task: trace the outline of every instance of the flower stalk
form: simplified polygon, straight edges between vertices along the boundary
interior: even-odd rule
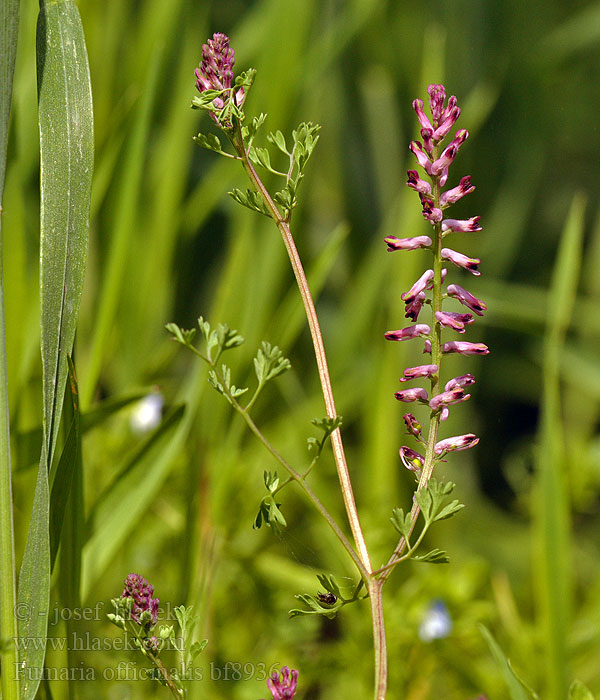
[[[437,463],[447,451],[468,449],[478,444],[478,438],[471,433],[438,441],[440,425],[448,416],[450,406],[468,399],[470,395],[464,393],[464,387],[474,382],[472,374],[450,379],[442,391],[442,365],[444,356],[452,353],[469,354],[488,354],[489,350],[485,344],[454,340],[442,343],[443,328],[463,334],[474,319],[473,314],[443,311],[443,301],[453,296],[477,315],[482,315],[486,305],[458,285],[449,285],[444,293],[443,286],[447,271],[442,266],[446,260],[478,277],[480,260],[468,257],[444,246],[444,238],[454,232],[481,231],[478,215],[467,220],[444,219],[444,210],[475,189],[469,176],[464,176],[456,187],[442,192],[448,178],[448,171],[460,147],[469,136],[465,129],[458,130],[450,144],[441,151],[441,144],[460,115],[455,96],[450,98],[445,106],[446,95],[444,86],[432,84],[428,89],[430,100],[431,122],[423,108],[423,103],[419,98],[412,103],[421,127],[422,143],[414,141],[410,146],[419,166],[424,170],[424,180],[416,170],[409,170],[407,185],[419,194],[424,218],[432,224],[431,242],[432,266],[402,298],[406,304],[406,314],[416,325],[402,331],[407,338],[423,335],[416,330],[428,326],[416,322],[425,302],[431,305],[432,329],[425,341],[425,351],[431,353],[431,366],[436,370],[413,368],[404,371],[403,381],[426,376],[430,383],[428,398],[430,413],[427,439],[423,442],[419,423],[419,431],[414,430],[415,417],[410,414],[404,416],[408,432],[426,445],[424,457],[403,446],[400,451],[401,459],[407,468],[420,474],[416,494],[427,488]],[[401,537],[388,563],[376,572],[381,582],[386,580],[397,563],[406,558],[403,554],[421,511],[418,499],[414,497],[410,517],[410,525],[405,535]],[[419,397],[423,404],[423,389],[415,388],[396,392],[396,398],[403,401],[412,396]],[[431,290],[431,298],[422,297],[418,308],[414,309],[413,300],[416,294],[424,295],[426,290]],[[389,251],[407,249],[409,246],[391,245],[389,236],[385,240]],[[395,339],[395,331],[386,332],[386,339]],[[423,532],[417,542],[409,548],[409,554],[422,539]]]
[[[447,208],[475,189],[467,175],[455,186],[444,191],[449,169],[469,134],[464,128],[457,131],[447,146],[442,145],[461,113],[454,96],[447,100],[443,85],[429,85],[431,119],[426,114],[421,99],[413,103],[421,128],[422,143],[414,140],[409,146],[422,172],[408,170],[408,185],[420,198],[423,216],[431,225],[430,235],[406,237],[389,236],[384,239],[390,252],[427,248],[432,253],[432,264],[403,296],[405,315],[413,324],[384,334],[388,341],[418,340],[431,357],[422,365],[406,368],[400,381],[429,380],[429,390],[409,385],[394,393],[397,401],[427,405],[429,412],[427,438],[423,437],[421,425],[411,413],[403,416],[409,433],[426,449],[424,455],[404,445],[399,449],[403,466],[419,475],[411,512],[406,516],[397,508],[391,521],[402,535],[387,565],[373,571],[354,496],[341,435],[321,329],[304,269],[290,227],[291,213],[296,204],[296,190],[317,137],[318,127],[303,123],[293,134],[294,146],[289,150],[282,132],[269,133],[268,140],[290,159],[287,173],[272,167],[268,150],[253,146],[253,139],[265,116],[255,117],[251,124],[243,125],[245,117],[242,107],[255,75],[252,70],[233,78],[234,53],[226,36],[217,33],[203,48],[203,61],[195,76],[200,96],[195,98],[192,106],[206,110],[228,138],[235,154],[225,153],[218,138],[199,134],[195,141],[204,147],[240,161],[252,184],[252,190],[230,192],[234,200],[274,221],[282,237],[302,300],[311,335],[328,420],[336,422],[329,433],[335,462],[354,547],[305,481],[316,460],[304,472],[294,469],[272,446],[248,414],[255,397],[244,407],[235,398],[241,390],[230,391],[209,351],[207,358],[193,348],[190,334],[173,328],[176,337],[210,364],[219,389],[274,458],[287,470],[289,477],[284,483],[264,477],[271,497],[292,480],[297,482],[335,533],[357,567],[368,594],[371,610],[375,660],[375,700],[385,700],[387,689],[387,655],[382,592],[386,580],[398,562],[412,557],[434,520],[447,518],[463,506],[456,501],[443,506],[440,501],[455,485],[430,482],[435,466],[448,452],[468,449],[477,444],[478,438],[472,433],[439,439],[440,427],[452,406],[470,398],[464,389],[475,381],[471,374],[452,378],[442,384],[442,363],[444,356],[455,353],[467,355],[489,353],[485,344],[466,341],[445,341],[445,332],[465,333],[476,317],[484,313],[486,305],[456,283],[444,289],[447,262],[478,277],[480,261],[445,246],[444,238],[455,232],[473,232],[481,230],[478,216],[464,220],[444,218]],[[268,686],[276,700],[295,695],[297,675],[285,668],[283,676],[273,675]],[[266,189],[255,165],[285,179],[285,187],[273,195]],[[415,542],[408,543],[422,508],[426,523]],[[442,308],[446,298],[467,307],[470,313]],[[334,605],[340,592],[323,576],[321,582],[326,584]],[[438,550],[420,558],[425,561],[447,561]],[[430,324],[417,320],[426,305],[432,310]],[[321,599],[313,601],[320,614],[328,614]]]

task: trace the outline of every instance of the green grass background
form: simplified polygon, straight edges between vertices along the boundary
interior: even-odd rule
[[[230,34],[239,70],[253,66],[259,71],[246,106],[247,114],[268,113],[266,129],[289,131],[304,119],[322,124],[321,138],[308,170],[292,227],[317,300],[360,513],[374,562],[384,563],[396,539],[388,519],[393,507],[410,505],[411,479],[398,462],[403,410],[393,398],[403,366],[419,363],[417,346],[384,343],[383,332],[403,325],[401,296],[427,264],[420,252],[388,255],[382,240],[386,235],[411,236],[426,233],[415,194],[404,185],[406,168],[414,166],[406,145],[419,134],[411,103],[432,82],[443,82],[463,107],[459,125],[471,133],[451,170],[451,183],[470,173],[478,189],[451,211],[458,218],[481,214],[484,231],[454,239],[452,246],[482,259],[482,276],[461,281],[488,304],[488,314],[469,329],[466,339],[487,342],[493,353],[484,359],[450,358],[451,376],[471,371],[479,378],[469,403],[454,408],[444,435],[473,431],[482,437],[477,449],[453,456],[440,469],[468,508],[433,531],[427,541],[451,554],[450,566],[405,565],[396,572],[385,591],[392,699],[510,697],[477,622],[490,627],[520,676],[544,697],[559,700],[575,675],[600,695],[600,631],[598,370],[600,225],[597,208],[600,86],[600,2],[443,2],[423,4],[399,0],[200,2],[189,0],[82,0],[79,4],[88,47],[94,101],[96,152],[89,259],[75,353],[84,416],[99,404],[159,388],[166,398],[166,424],[155,438],[135,436],[130,427],[131,404],[85,432],[83,450],[84,511],[79,524],[84,545],[79,606],[97,606],[94,620],[50,626],[51,636],[83,649],[48,651],[49,669],[73,668],[77,682],[53,681],[45,690],[57,698],[162,698],[167,691],[134,678],[142,665],[136,654],[118,648],[118,633],[104,618],[129,571],[146,575],[164,604],[193,604],[201,617],[200,635],[210,641],[199,661],[204,676],[191,697],[248,700],[266,696],[260,664],[299,667],[303,698],[367,698],[371,695],[372,659],[368,607],[356,605],[334,621],[286,618],[296,593],[317,591],[316,573],[333,573],[351,588],[354,574],[341,549],[292,487],[283,493],[283,510],[290,526],[280,537],[250,528],[264,490],[261,473],[275,465],[206,381],[206,368],[167,338],[165,322],[191,327],[199,315],[234,326],[247,342],[229,358],[238,386],[251,379],[251,359],[262,338],[283,348],[294,369],[270,385],[256,407],[255,419],[292,464],[306,465],[310,419],[324,415],[310,340],[281,240],[271,222],[236,205],[225,192],[246,185],[240,166],[196,147],[191,136],[212,129],[209,118],[189,108],[202,44],[215,30]],[[3,215],[5,288],[18,559],[25,545],[38,455],[41,406],[39,343],[39,160],[34,56],[37,3],[23,3]],[[454,621],[451,637],[426,645],[417,635],[426,608],[443,599]],[[327,454],[311,478],[327,507],[342,517],[333,461]],[[72,609],[58,585],[50,598],[57,610]]]

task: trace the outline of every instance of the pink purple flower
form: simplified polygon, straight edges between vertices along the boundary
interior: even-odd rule
[[[438,370],[438,366],[433,364],[427,364],[414,367],[405,368],[403,372],[403,376],[400,380],[402,382],[417,378],[430,377],[436,374]]]
[[[410,319],[414,322],[416,322],[419,314],[426,300],[426,296],[425,292],[420,292],[413,300],[406,304],[405,309],[405,317]]]
[[[436,454],[440,455],[441,454],[448,451],[459,451],[468,449],[478,444],[479,438],[475,435],[471,433],[447,438],[436,443],[434,450]]]
[[[430,183],[424,180],[419,177],[418,171],[414,170],[407,170],[408,178],[407,185],[415,191],[419,193],[429,195],[432,191],[432,187]]]
[[[433,397],[429,402],[430,407],[434,412],[443,406],[447,406],[468,400],[470,398],[470,394],[465,394],[463,387],[458,387],[448,391],[443,392]]]
[[[428,394],[426,390],[422,388],[415,388],[407,389],[395,392],[394,396],[397,400],[408,403],[418,401],[423,402],[427,402],[428,398]]]
[[[478,299],[462,287],[456,284],[452,284],[447,286],[447,292],[448,296],[457,298],[459,302],[471,309],[477,315],[482,316],[487,307],[484,302]]]
[[[384,239],[388,247],[388,252],[399,250],[414,250],[420,248],[428,247],[432,245],[432,241],[430,237],[422,235],[424,236],[420,236],[407,238],[398,238],[394,236],[389,236]]]
[[[485,355],[489,354],[489,349],[484,343],[475,343],[464,341],[452,341],[444,344],[443,347],[443,353],[456,353],[466,355]]]
[[[425,324],[416,324],[416,325],[393,331],[389,331],[385,333],[385,337],[387,340],[398,341],[402,341],[415,338],[421,336],[428,336],[431,331],[429,326]]]
[[[447,169],[451,165],[457,154],[461,145],[468,137],[468,132],[464,129],[457,132],[454,140],[444,149],[439,158],[431,164],[428,172],[433,176],[437,176],[441,174],[443,170]]]
[[[429,269],[416,281],[409,291],[402,294],[401,298],[405,303],[409,303],[419,294],[427,288],[433,278],[434,274],[433,270]]]
[[[472,323],[473,319],[473,314],[437,311],[435,313],[435,318],[442,326],[450,328],[461,333],[465,333],[465,325]]]
[[[298,674],[298,670],[290,670],[287,666],[283,666],[280,674],[274,671],[267,681],[267,685],[272,695],[273,700],[291,700],[295,695],[297,686]]]
[[[445,391],[449,391],[455,388],[459,387],[463,387],[471,385],[475,383],[475,377],[471,374],[466,374],[452,379],[447,382],[444,388]]]
[[[482,226],[479,226],[480,216],[476,216],[466,220],[446,219],[442,220],[442,231],[445,232],[449,231],[460,232],[474,232],[482,230]]]
[[[402,446],[399,451],[400,458],[404,466],[409,470],[415,472],[420,472],[423,466],[425,461],[423,456],[417,452],[405,446]]]
[[[430,174],[431,166],[431,162],[427,154],[424,150],[420,142],[412,141],[409,147],[415,156],[419,165],[424,168],[427,173]]]
[[[415,417],[415,416],[409,413],[404,415],[403,418],[407,428],[408,432],[418,438],[421,434],[422,430],[422,426]]]
[[[451,249],[443,248],[441,251],[442,258],[448,260],[458,266],[470,272],[475,276],[479,276],[481,274],[478,270],[478,266],[481,262],[480,259],[472,258]]]
[[[145,578],[140,575],[131,573],[126,577],[124,584],[125,586],[121,598],[132,598],[131,618],[136,622],[150,628],[154,627],[158,619],[158,614],[159,598],[153,598],[154,588]]]
[[[429,197],[420,193],[419,195],[421,200],[422,208],[422,214],[426,220],[433,224],[438,223],[443,220],[443,213],[441,209],[434,206],[433,200]]]
[[[444,208],[459,201],[462,197],[474,191],[476,187],[471,184],[471,178],[467,175],[461,179],[458,186],[442,193],[440,199],[441,208]]]

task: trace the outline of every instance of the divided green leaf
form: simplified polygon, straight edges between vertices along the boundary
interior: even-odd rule
[[[280,509],[281,503],[276,503],[273,496],[269,494],[262,499],[258,512],[253,525],[253,529],[260,529],[263,523],[271,528],[275,534],[279,534],[282,528],[287,527],[287,523]]]
[[[279,130],[268,134],[267,136],[267,140],[278,148],[283,154],[290,155],[287,149],[286,141],[283,133]]]
[[[437,521],[446,519],[451,517],[465,506],[457,500],[454,500],[449,503],[444,503],[448,495],[453,491],[455,484],[451,482],[444,483],[431,479],[426,487],[417,492],[416,498],[427,525]]]
[[[180,328],[177,324],[173,323],[168,323],[165,327],[168,332],[172,335],[174,340],[186,346],[190,346],[191,345],[196,334],[196,329],[187,330]]]
[[[193,139],[198,145],[204,148],[228,157],[235,157],[223,150],[220,140],[215,134],[209,133],[208,134],[198,133]]]
[[[258,130],[262,125],[266,119],[267,116],[264,112],[259,115],[254,117],[249,124],[242,127],[242,136],[248,147],[250,147]]]
[[[343,598],[339,587],[333,575],[328,576],[324,574],[317,574],[317,578],[322,587],[334,595],[338,598]]]
[[[263,475],[265,485],[268,491],[272,493],[276,490],[279,484],[279,475],[275,472],[265,471]]]
[[[258,350],[256,358],[254,358],[254,365],[257,378],[260,386],[291,368],[291,363],[283,355],[282,351],[276,346],[272,346],[266,341],[262,341],[261,346]]]
[[[324,432],[324,438],[327,438],[333,431],[342,426],[343,420],[343,416],[337,416],[334,418],[330,418],[328,417],[321,419],[314,418],[311,423]]]
[[[422,562],[438,564],[449,563],[449,559],[445,551],[436,548],[432,550],[424,555],[416,555],[412,557],[413,560]]]
[[[390,519],[395,528],[405,539],[408,542],[412,525],[412,520],[410,512],[405,514],[402,508],[394,508],[392,512],[392,516]]]
[[[271,213],[264,201],[261,195],[257,192],[249,189],[244,192],[236,188],[228,193],[235,201],[252,210],[271,218]]]

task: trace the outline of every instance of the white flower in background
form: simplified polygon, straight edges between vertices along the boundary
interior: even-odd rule
[[[153,391],[138,402],[133,411],[131,416],[130,423],[132,429],[135,433],[142,434],[148,432],[156,427],[160,424],[162,417],[162,410],[164,402],[164,397],[159,391]]]

